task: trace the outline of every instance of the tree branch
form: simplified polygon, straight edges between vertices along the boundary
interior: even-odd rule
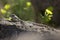
[[[12,19],[11,21],[7,20],[0,20],[0,25],[3,26],[9,27],[10,26],[14,27],[15,25],[16,28],[28,31],[36,31],[37,32],[45,31],[49,32],[47,31],[51,32],[55,30],[57,29],[55,29],[43,24],[39,24],[34,22],[26,21],[24,21],[18,18],[16,15],[13,14],[11,15]]]

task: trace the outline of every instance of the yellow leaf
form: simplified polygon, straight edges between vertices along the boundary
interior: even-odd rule
[[[31,6],[31,2],[26,2],[26,4],[28,7]]]
[[[1,8],[1,13],[4,14],[7,12],[6,10],[2,9]]]
[[[51,20],[51,18],[48,19]]]
[[[4,18],[7,20],[11,20],[13,18],[10,17],[8,18]]]
[[[52,14],[52,12],[50,10],[46,9],[46,13],[48,14]]]
[[[3,7],[7,10],[9,10],[11,6],[10,4],[7,4]]]

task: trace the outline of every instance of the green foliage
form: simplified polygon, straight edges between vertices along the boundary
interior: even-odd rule
[[[9,19],[12,19],[8,16],[12,13],[15,14],[20,18],[24,20],[27,20],[34,21],[34,12],[32,10],[31,2],[30,2],[27,0],[6,0],[7,4],[5,4],[4,8],[1,8],[1,12],[4,16],[5,17],[9,17],[5,19],[11,20]],[[45,12],[45,16],[40,17],[42,22],[47,23],[50,21],[53,13],[52,14],[53,8],[52,6],[51,6],[47,8]]]
[[[9,20],[12,19],[8,16],[11,14],[9,10],[11,8],[10,4],[5,4],[5,6],[4,7],[0,9],[2,15],[5,19]]]
[[[26,2],[27,7],[31,6],[31,2]]]
[[[1,0],[4,5],[4,8],[1,8],[1,10],[2,16],[7,17],[10,17],[8,16],[12,13],[15,14],[20,18],[24,20],[33,20],[34,15],[32,11],[31,2],[30,2],[27,0],[6,0],[4,3],[4,0]],[[9,18],[7,18],[7,19],[8,19]]]
[[[45,16],[42,16],[42,21],[45,23],[47,23],[52,20],[51,19],[53,13],[52,10],[53,12],[53,7],[51,6],[47,8],[45,12]]]
[[[11,6],[10,4],[6,4],[4,7],[5,10],[9,10]]]
[[[34,15],[32,11],[31,3],[29,1],[25,0],[18,0],[20,1],[17,0],[18,2],[13,3],[17,5],[14,5],[11,10],[13,14],[14,13],[15,14],[20,18],[24,20],[33,20]],[[17,3],[18,4],[16,4],[16,3]]]
[[[1,9],[1,13],[4,14],[6,13],[6,10],[5,9]]]

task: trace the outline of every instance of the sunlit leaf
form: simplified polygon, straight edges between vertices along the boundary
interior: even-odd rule
[[[25,7],[24,10],[25,10],[29,9]]]
[[[54,15],[49,15],[49,17],[52,17]]]
[[[48,10],[53,11],[53,7],[51,6],[47,8]]]
[[[48,14],[52,14],[52,12],[48,9],[46,9],[46,13]]]
[[[44,19],[45,17],[45,22],[49,22],[51,19],[53,13],[52,10],[53,12],[53,7],[52,6],[48,7],[45,11],[45,15]]]
[[[13,18],[10,17],[8,18],[4,18],[7,20],[11,20]]]
[[[3,7],[7,10],[9,10],[11,6],[10,4],[7,4]]]
[[[49,19],[50,20],[51,20],[50,16]]]
[[[6,10],[2,9],[1,8],[1,13],[4,14],[7,12]]]
[[[31,2],[26,2],[26,4],[28,7],[31,6]]]

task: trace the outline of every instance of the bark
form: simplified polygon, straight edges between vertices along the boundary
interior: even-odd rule
[[[38,30],[41,31],[40,29],[48,28],[46,30],[43,31],[46,31],[48,29],[54,30],[53,28],[50,28],[49,26],[43,24],[39,24],[34,22],[30,22],[30,21],[24,21],[20,19],[16,15],[14,16],[14,14],[11,16],[13,18],[10,21],[5,19],[0,19],[0,24],[1,26],[6,26],[6,27],[9,27],[9,26],[14,26],[19,29],[26,30],[26,31],[38,31]],[[13,16],[13,17],[12,16]]]

